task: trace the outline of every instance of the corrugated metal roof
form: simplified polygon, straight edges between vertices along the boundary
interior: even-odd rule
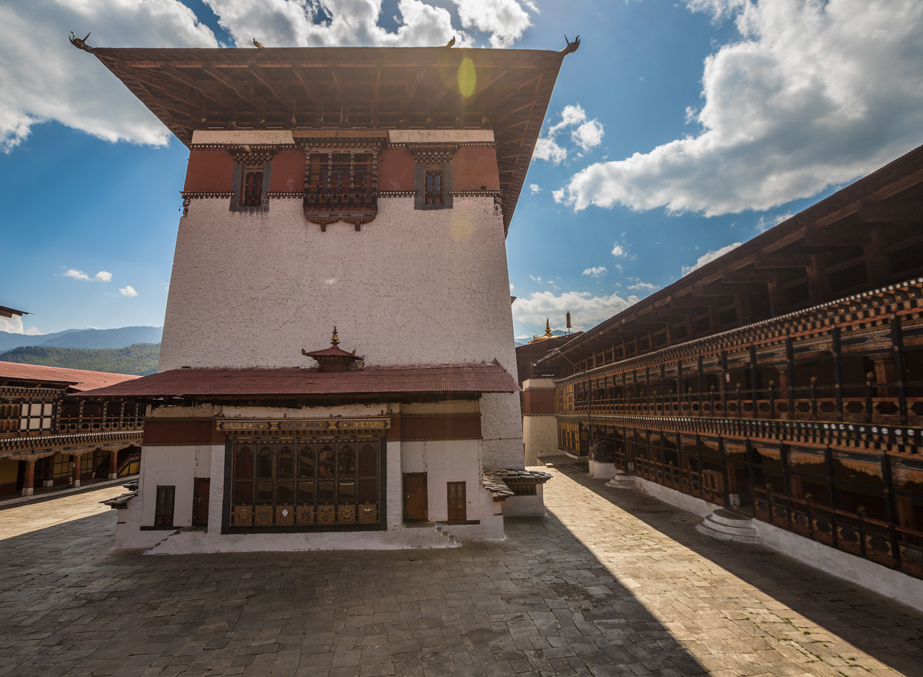
[[[325,395],[453,392],[460,393],[519,392],[519,388],[514,378],[496,361],[491,364],[474,364],[404,367],[368,367],[362,370],[338,372],[322,372],[315,369],[290,368],[240,369],[178,369],[140,378],[136,380],[80,394],[85,397],[168,397]]]
[[[139,379],[138,376],[44,366],[6,362],[0,362],[0,379],[37,381],[38,382],[67,384],[71,390],[83,391],[100,388]]]

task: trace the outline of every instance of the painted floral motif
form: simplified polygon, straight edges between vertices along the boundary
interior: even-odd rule
[[[294,508],[291,506],[275,506],[275,523],[279,526],[292,526],[294,523]]]
[[[250,506],[244,505],[239,505],[234,507],[233,522],[234,526],[251,526],[252,524],[253,514]]]
[[[330,525],[334,524],[336,520],[335,511],[335,505],[322,505],[317,507],[317,511],[316,515],[317,519],[317,524],[322,525]]]
[[[375,524],[378,520],[376,505],[369,503],[359,505],[358,520],[359,524]]]
[[[272,526],[273,520],[273,515],[272,506],[261,506],[263,505],[255,507],[255,516],[254,525],[259,527]]]
[[[349,504],[344,505],[340,505],[338,509],[339,515],[339,524],[354,524],[356,521],[356,512],[355,505]]]
[[[315,509],[313,505],[299,505],[296,509],[296,523],[299,525],[313,525],[315,520]]]

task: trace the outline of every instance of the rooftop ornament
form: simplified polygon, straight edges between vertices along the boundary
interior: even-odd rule
[[[533,336],[531,343],[542,341],[550,339],[555,338],[550,327],[550,321],[546,318],[546,324],[545,333],[541,336]]]
[[[354,366],[355,362],[362,360],[362,357],[356,355],[355,349],[351,353],[339,348],[339,341],[336,327],[334,327],[331,342],[331,347],[318,351],[308,352],[302,349],[302,354],[311,357],[317,361],[319,372],[340,372],[358,368],[358,365]]]
[[[73,31],[71,30],[69,40],[75,47],[84,51],[92,53],[94,49],[86,43],[86,41],[92,33],[88,33],[83,39],[77,37]]]
[[[574,52],[579,48],[580,44],[580,36],[578,35],[573,42],[569,41],[565,33],[564,37],[566,42],[566,47],[560,52],[565,55],[570,54]]]

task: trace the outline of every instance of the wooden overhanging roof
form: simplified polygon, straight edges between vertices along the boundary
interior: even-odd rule
[[[560,358],[561,352],[574,362],[611,349],[616,353],[605,362],[617,361],[708,335],[824,304],[841,298],[923,275],[923,145],[774,227],[603,322],[538,361],[546,366],[568,367],[568,361]],[[721,313],[733,310],[733,324],[720,322]],[[638,340],[647,341],[646,349],[638,347]],[[686,328],[685,336],[676,335],[680,327]],[[696,329],[696,317],[704,326]],[[618,346],[627,346],[619,356]]]
[[[0,316],[10,318],[14,315],[21,316],[26,315],[30,313],[3,306],[0,306]]]
[[[436,48],[335,48],[204,49],[144,48],[88,48],[188,147],[196,129],[492,129],[495,135],[506,229],[515,209],[563,58],[568,51],[551,51]],[[464,97],[459,89],[459,68],[469,58],[476,76],[473,93]]]
[[[105,387],[138,379],[138,376],[36,365],[6,362],[0,361],[0,385],[28,385],[36,387],[54,387],[65,388],[70,392],[78,392]]]
[[[520,388],[513,377],[496,361],[491,363],[432,366],[372,367],[354,371],[332,372],[301,368],[184,368],[167,371],[80,394],[86,398],[129,397],[142,398],[158,398],[175,397],[207,400],[215,398],[264,397],[304,397],[319,396],[429,394],[437,393],[470,394],[519,392]]]

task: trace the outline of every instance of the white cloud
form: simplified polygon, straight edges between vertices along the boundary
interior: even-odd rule
[[[701,110],[691,116],[702,127],[700,132],[619,161],[593,164],[571,177],[563,201],[580,211],[592,204],[608,208],[620,203],[638,211],[662,207],[672,212],[697,211],[709,216],[751,210],[766,210],[799,198],[811,197],[827,187],[848,182],[875,169],[923,142],[923,2],[912,0],[686,0],[692,11],[707,11],[716,16],[735,16],[739,37],[705,59]]]
[[[491,34],[490,45],[495,48],[509,47],[517,40],[521,38],[526,29],[532,25],[529,15],[522,4],[538,14],[536,6],[529,0],[518,1],[514,0],[453,0],[457,7],[461,24],[465,28],[473,28]]]
[[[556,143],[553,139],[541,137],[537,140],[535,148],[533,152],[532,160],[540,160],[549,161],[556,165],[565,160],[567,156],[567,151]]]
[[[9,318],[0,316],[0,332],[4,332],[16,334],[35,335],[43,335],[43,332],[34,327],[24,328],[22,317],[14,315],[13,317]]]
[[[584,270],[582,274],[593,277],[598,278],[606,275],[607,271],[606,267],[599,266],[601,267],[592,267]]]
[[[68,269],[63,275],[72,279],[89,281],[90,279],[88,275],[82,271],[74,269]]]
[[[29,135],[32,125],[52,120],[107,140],[156,145],[166,144],[171,135],[157,118],[92,55],[76,50],[65,38],[72,29],[82,38],[91,30],[89,45],[112,47],[219,47],[217,39],[208,27],[197,22],[193,12],[178,0],[31,0],[0,4],[0,23],[5,29],[0,45],[0,150],[8,152]],[[456,36],[459,46],[473,44],[467,33],[452,26],[452,18],[448,10],[420,0],[398,0],[399,28],[391,33],[378,25],[384,0],[267,0],[257,3],[247,0],[205,0],[238,45],[249,46],[254,37],[267,46],[439,46]],[[528,11],[538,12],[530,0],[456,0],[462,27],[486,32],[493,46],[510,46],[531,24]]]
[[[627,257],[628,253],[627,249],[622,245],[618,243],[615,243],[611,253],[614,257],[619,258],[623,258]]]
[[[553,199],[554,197],[555,202],[559,203],[563,203],[565,198],[565,189],[561,188],[552,192]]]
[[[540,277],[537,277],[530,274],[529,276],[533,281],[541,283],[542,281]]]
[[[540,193],[542,189],[536,184],[530,184],[530,189],[532,194],[536,194]]]
[[[659,289],[659,285],[639,281],[634,284],[627,287],[631,290],[645,291],[650,292]]]
[[[509,285],[510,291],[513,291],[515,288],[513,283],[510,283]]]
[[[70,30],[77,31],[82,39],[92,29],[89,44],[117,47],[174,46],[217,47],[217,42],[208,28],[196,22],[193,12],[176,0],[102,0],[65,2],[61,0],[31,0],[0,5],[0,23],[4,28],[4,38],[0,43],[0,148],[8,152],[28,136],[33,125],[50,119],[107,140],[160,145],[167,143],[170,133],[93,55],[76,50],[66,39]]]
[[[575,143],[586,151],[601,144],[604,133],[603,125],[596,120],[590,120],[581,125],[570,134]]]
[[[603,125],[595,119],[587,121],[586,113],[579,104],[565,106],[561,113],[561,120],[547,129],[546,136],[538,138],[531,160],[546,160],[558,165],[567,158],[568,150],[557,143],[556,138],[558,133],[569,127],[579,126],[571,132],[572,141],[586,151],[600,144],[604,134]],[[578,153],[578,158],[583,156]]]
[[[63,276],[78,280],[88,281],[109,282],[112,278],[112,274],[105,271],[100,271],[93,276],[92,278],[83,271],[75,269],[67,269]]]
[[[429,5],[417,0],[398,0],[401,25],[394,34],[378,26],[383,0],[326,0],[316,3],[303,0],[267,0],[257,3],[247,0],[204,0],[218,17],[221,25],[229,31],[238,45],[250,45],[253,37],[268,47],[295,46],[443,46],[455,35],[459,46],[466,43],[468,36],[452,27],[450,14],[447,10]]]
[[[737,242],[713,251],[710,251],[703,255],[691,266],[682,266],[683,275],[686,275],[738,247],[743,243]]]
[[[572,316],[573,328],[577,330],[584,330],[596,325],[637,302],[639,298],[634,295],[624,298],[614,294],[610,296],[594,296],[588,292],[565,292],[557,296],[551,292],[536,292],[525,298],[520,298],[513,306],[514,319],[528,326],[543,326],[546,318],[550,318],[552,329],[564,329],[566,325],[565,314],[569,310]]]
[[[119,292],[120,292],[122,296],[129,297],[134,297],[138,296],[138,293],[132,286],[128,285],[123,288],[119,288]]]
[[[787,220],[793,216],[793,212],[787,212],[783,214],[775,216],[763,216],[756,222],[755,229],[760,233],[761,233]]]

